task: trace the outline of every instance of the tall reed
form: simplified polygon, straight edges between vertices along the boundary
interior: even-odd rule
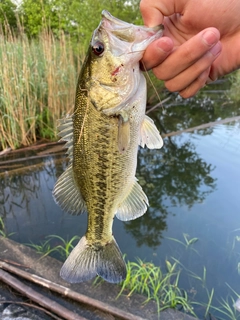
[[[70,41],[68,37],[62,33],[57,40],[49,30],[42,32],[37,39],[29,40],[22,29],[18,32],[18,36],[12,33],[7,24],[0,29],[0,149],[4,149],[10,147],[13,149],[33,143],[39,138],[56,138],[57,134],[57,119],[61,118],[64,114],[72,112],[75,98],[77,76],[80,68],[82,55],[80,57],[75,55]]]

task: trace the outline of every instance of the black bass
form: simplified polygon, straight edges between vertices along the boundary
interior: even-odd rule
[[[159,133],[152,120],[145,115],[146,101],[146,81],[139,67],[139,62],[147,46],[162,35],[162,27],[150,28],[142,26],[136,26],[122,21],[110,15],[107,11],[103,11],[100,24],[93,34],[88,53],[79,76],[76,95],[75,109],[72,116],[61,120],[60,125],[60,134],[67,144],[70,162],[68,167],[58,180],[54,188],[53,196],[62,209],[73,214],[88,213],[88,224],[86,233],[73,250],[65,262],[61,270],[61,277],[67,281],[73,283],[88,280],[97,275],[109,282],[116,283],[126,278],[126,267],[119,248],[112,234],[112,226],[115,215],[119,219],[125,221],[140,217],[147,211],[148,199],[135,177],[137,162],[138,146],[153,148],[161,148],[163,143]]]

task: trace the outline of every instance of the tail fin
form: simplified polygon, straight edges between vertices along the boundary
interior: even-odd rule
[[[97,249],[92,246],[88,245],[86,237],[84,236],[73,250],[67,259],[62,267],[60,272],[60,276],[65,280],[71,283],[76,283],[89,280],[95,276],[98,275],[102,277],[105,280],[112,283],[116,283],[120,282],[126,278],[126,266],[123,260],[121,252],[114,238],[112,238],[112,241],[106,245]]]

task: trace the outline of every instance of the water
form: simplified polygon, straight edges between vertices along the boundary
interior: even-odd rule
[[[235,301],[240,291],[240,170],[239,162],[240,154],[240,123],[235,121],[224,124],[220,124],[203,129],[164,138],[164,147],[160,150],[140,149],[139,153],[137,177],[149,199],[150,206],[146,214],[141,218],[125,223],[115,219],[113,232],[122,252],[127,254],[128,260],[133,260],[137,257],[147,261],[152,261],[164,269],[166,259],[172,262],[177,259],[181,264],[180,286],[188,292],[189,296],[202,303],[208,303],[208,296],[214,287],[213,306],[220,308],[222,299],[227,300],[231,308],[233,303],[231,295]],[[10,163],[2,162],[10,159],[4,155],[0,159],[0,200],[1,204],[0,213],[5,225],[5,231],[13,240],[23,243],[43,243],[48,235],[58,235],[66,239],[85,234],[87,219],[86,215],[78,216],[71,216],[63,212],[54,202],[51,194],[55,181],[68,164],[63,151],[42,157],[44,150],[31,151],[31,159],[27,160],[28,153],[21,155],[23,160],[15,161],[13,153]],[[164,110],[160,108],[149,114],[163,134],[177,131],[218,120],[240,115],[240,106],[227,99],[226,88],[229,84],[224,82],[208,88],[196,97],[185,101],[177,96],[173,97]],[[212,308],[210,312],[221,319],[230,319],[225,314],[214,312]],[[196,308],[199,317],[203,318],[205,308]],[[186,245],[193,237],[198,239],[193,245]]]

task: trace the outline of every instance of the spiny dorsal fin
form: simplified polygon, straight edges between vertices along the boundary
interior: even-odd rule
[[[60,141],[67,141],[67,142],[64,147],[68,149],[67,153],[70,160],[71,162],[73,155],[73,123],[72,116],[66,116],[66,117],[59,120],[58,131],[59,129],[59,134],[57,134],[61,137]]]

